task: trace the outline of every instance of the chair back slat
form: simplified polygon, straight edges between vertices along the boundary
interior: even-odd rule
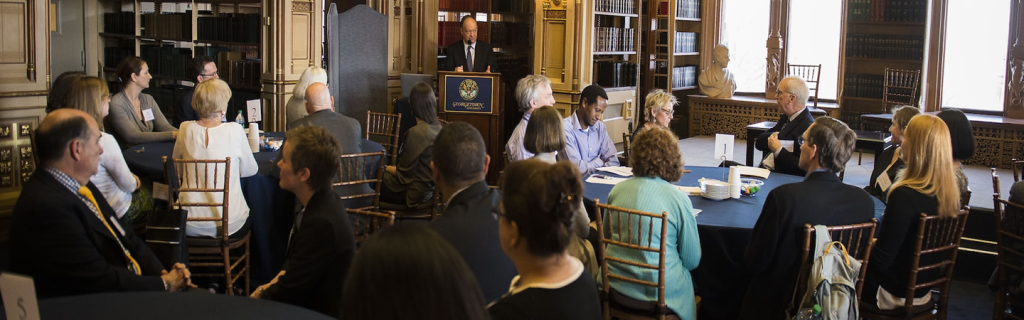
[[[227,239],[229,231],[228,225],[229,221],[231,158],[219,159],[174,159],[169,162],[165,155],[162,159],[165,171],[165,181],[169,181],[168,190],[168,205],[170,209],[176,207],[185,209],[189,207],[220,207],[221,214],[219,218],[200,218],[189,216],[188,221],[217,221],[221,223],[220,232],[223,239]],[[220,202],[188,200],[194,197],[183,197],[182,194],[211,194],[220,193]],[[198,199],[208,199],[212,200],[219,197],[213,194],[213,198],[204,197]]]
[[[368,209],[374,212],[379,211],[379,206],[380,202],[379,198],[385,164],[386,160],[384,151],[379,152],[352,154],[345,154],[340,156],[340,159],[337,182],[332,183],[332,187],[357,186],[367,185],[369,192],[343,192],[346,194],[338,193],[339,199],[344,200],[372,198],[372,206],[368,208],[355,208],[358,209]]]
[[[963,209],[955,217],[947,218],[921,213],[920,217],[908,284],[906,296],[912,297],[917,289],[940,287],[939,315],[944,315],[950,282],[958,251],[962,234],[964,230],[970,209]],[[942,274],[934,280],[920,283],[918,278],[921,271],[936,270]],[[907,299],[904,308],[907,316],[913,315],[913,299]],[[922,257],[933,256],[938,257],[932,262],[922,261]]]
[[[601,274],[603,279],[610,279],[602,282],[602,288],[601,293],[603,302],[604,314],[609,316],[611,307],[609,297],[611,280],[619,280],[656,288],[658,293],[658,300],[654,303],[656,307],[656,313],[663,315],[668,312],[665,303],[665,268],[667,232],[668,223],[667,218],[667,212],[656,214],[602,204],[596,201],[596,222],[600,241],[597,249],[600,260]],[[608,246],[617,246],[625,249],[659,253],[657,266],[621,257],[609,257],[606,252]],[[610,273],[608,266],[609,261],[652,271],[657,273],[657,283],[642,279],[632,278],[625,275]],[[653,232],[660,232],[660,237],[654,239]],[[605,221],[603,217],[607,217],[608,226],[604,225]],[[613,234],[606,234],[606,229]]]
[[[358,244],[374,233],[380,230],[394,225],[395,219],[395,213],[390,211],[384,211],[380,212],[368,210],[350,209],[346,209],[346,212],[350,215],[356,216],[354,228],[354,233]]]
[[[917,107],[917,95],[919,84],[921,70],[906,70],[886,68],[884,77],[883,100],[885,112],[890,112],[890,106],[899,105],[908,105]]]
[[[367,114],[366,129],[364,139],[379,142],[387,151],[387,155],[389,159],[388,165],[396,165],[398,153],[400,124],[401,122],[401,114],[390,114],[373,112],[368,110]]]
[[[873,239],[878,220],[872,218],[869,222],[856,224],[832,226],[826,226],[833,241],[838,241],[846,248],[848,254],[861,263],[861,268],[856,283],[857,294],[859,300],[866,273],[870,254],[874,244]],[[803,242],[799,275],[795,294],[798,299],[802,298],[807,289],[807,282],[809,277],[814,255],[811,250],[815,237],[815,228],[809,224],[805,224],[803,231]],[[821,248],[812,248],[817,251]],[[797,306],[788,306],[792,308]]]

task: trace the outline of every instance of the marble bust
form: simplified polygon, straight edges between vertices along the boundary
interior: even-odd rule
[[[714,98],[731,98],[737,87],[735,80],[731,72],[727,69],[729,61],[729,48],[723,45],[719,45],[713,49],[713,65],[702,71],[698,80],[700,91],[709,97]]]

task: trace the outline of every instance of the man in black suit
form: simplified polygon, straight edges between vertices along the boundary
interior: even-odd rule
[[[814,120],[806,106],[809,94],[807,84],[801,78],[794,76],[785,78],[780,82],[776,91],[777,95],[777,103],[782,114],[774,127],[757,137],[755,147],[766,154],[760,166],[776,172],[802,176],[806,174],[805,170],[800,168],[798,164],[801,152],[798,138],[804,133]],[[792,151],[783,147],[783,140],[792,143]]]
[[[121,225],[109,204],[89,178],[97,172],[102,149],[99,144],[101,134],[94,118],[81,111],[70,109],[58,109],[48,114],[36,132],[36,139],[39,167],[24,187],[14,207],[10,229],[10,258],[12,271],[32,276],[39,298],[119,291],[179,291],[190,286],[188,269],[176,262],[169,273],[149,248],[127,227]]]
[[[492,46],[488,43],[477,40],[478,27],[476,21],[471,14],[462,18],[460,32],[463,38],[461,41],[449,45],[446,49],[446,57],[443,70],[459,72],[496,72],[496,59]]]
[[[335,317],[339,317],[345,276],[355,254],[355,242],[352,228],[343,205],[331,188],[332,177],[337,175],[340,151],[339,144],[327,130],[316,126],[301,126],[287,132],[281,161],[277,164],[280,169],[280,188],[293,192],[304,209],[297,214],[289,242],[287,258],[281,272],[269,283],[257,288],[252,297],[277,301],[300,306]]]
[[[495,301],[507,292],[512,279],[518,273],[510,259],[503,253],[498,236],[498,221],[492,214],[500,202],[499,193],[488,186],[484,180],[490,160],[482,136],[473,126],[462,122],[453,122],[444,126],[438,135],[434,143],[431,165],[433,179],[446,207],[445,213],[429,224],[458,251],[473,272],[487,301]]]
[[[189,80],[195,80],[196,85],[204,81],[212,79],[219,79],[219,72],[213,58],[204,55],[200,55],[192,58],[189,70],[194,78]],[[192,98],[194,94],[194,87],[187,87],[183,92],[179,107],[175,111],[177,125],[186,121],[194,121],[200,119],[192,105]]]
[[[855,147],[856,135],[844,122],[828,117],[819,117],[802,136],[805,141],[800,147],[799,167],[808,173],[804,181],[778,187],[768,194],[765,204],[752,232],[752,236],[744,255],[744,263],[751,278],[741,309],[741,319],[785,319],[785,311],[791,300],[798,274],[804,224],[833,226],[869,222],[874,215],[874,203],[871,196],[860,188],[842,183],[836,174],[843,170]]]

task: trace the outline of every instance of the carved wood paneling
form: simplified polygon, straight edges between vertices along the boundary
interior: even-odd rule
[[[291,72],[301,74],[308,66],[308,62],[310,59],[310,50],[309,46],[310,37],[309,29],[312,16],[308,13],[303,13],[293,12],[292,16],[291,35],[291,43],[289,47],[291,48],[291,59],[293,62],[291,65]]]
[[[1024,118],[1024,0],[1017,0],[1011,4],[1011,12],[1017,13],[1011,15],[1011,21],[1010,38],[1013,44],[1009,53],[1007,61],[1009,71],[1006,85],[1004,113],[1007,117],[1020,119]]]
[[[731,134],[740,139],[746,139],[746,125],[766,121],[778,121],[780,114],[777,105],[773,103],[762,103],[740,100],[718,99],[690,96],[687,110],[690,116],[689,121],[689,136],[706,135],[713,135],[717,133]]]
[[[775,91],[784,74],[783,49],[783,45],[782,26],[786,25],[782,18],[787,15],[783,15],[784,5],[783,0],[772,0],[771,3],[769,29],[769,36],[766,41],[767,54],[766,55],[766,77],[765,88],[766,98],[775,99]]]
[[[26,7],[24,3],[20,3],[0,2],[0,35],[0,64],[6,65],[15,64],[20,64],[24,65],[27,61],[27,53],[26,36],[28,32],[25,22],[25,11]]]
[[[963,163],[967,165],[976,165],[988,167],[1010,168],[1012,158],[1024,159],[1024,128],[991,127],[984,124],[977,123],[973,123],[974,136],[976,143],[976,150],[973,157]]]

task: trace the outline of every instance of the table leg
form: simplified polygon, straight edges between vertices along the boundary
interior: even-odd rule
[[[754,146],[756,139],[756,130],[748,129],[747,130],[746,155],[745,158],[746,162],[746,166],[753,167],[753,156]]]

